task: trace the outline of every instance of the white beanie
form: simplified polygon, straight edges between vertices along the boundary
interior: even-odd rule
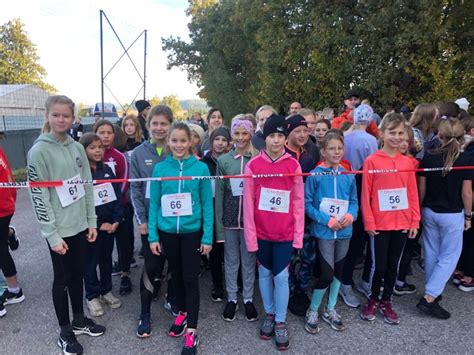
[[[469,107],[469,101],[465,98],[464,97],[455,101],[455,102],[459,107],[467,112]]]

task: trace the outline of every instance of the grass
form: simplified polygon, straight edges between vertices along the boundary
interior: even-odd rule
[[[14,180],[17,182],[22,181],[26,181],[27,177],[26,170],[26,168],[22,168],[24,169],[17,169],[12,171],[13,177],[14,175]]]

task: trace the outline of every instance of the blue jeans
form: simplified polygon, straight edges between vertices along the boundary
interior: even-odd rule
[[[457,213],[437,213],[428,208],[423,208],[422,212],[423,226],[422,238],[425,258],[425,293],[430,296],[437,297],[442,294],[446,284],[454,271],[462,251],[462,243],[464,224],[464,219],[463,212]]]
[[[87,300],[91,300],[100,296],[106,294],[112,290],[112,254],[114,243],[114,234],[109,234],[103,231],[98,231],[98,235],[96,241],[93,243],[87,243],[86,260],[84,274],[84,282]],[[98,279],[97,272],[97,266],[99,266],[100,280]]]

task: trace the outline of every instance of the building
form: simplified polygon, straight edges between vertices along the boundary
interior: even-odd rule
[[[39,116],[44,117],[45,111],[45,102],[49,95],[46,91],[33,84],[9,84],[7,85],[0,85],[0,116],[16,116],[14,117],[23,116]]]

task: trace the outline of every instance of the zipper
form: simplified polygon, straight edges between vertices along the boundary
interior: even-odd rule
[[[338,198],[337,191],[337,184],[336,179],[337,175],[335,174],[334,174],[333,179],[334,195],[335,197],[333,198],[337,199]],[[337,239],[337,232],[335,231],[333,231],[334,235],[334,239]],[[335,173],[334,169],[333,170],[333,174],[334,172]]]
[[[239,203],[238,216],[237,227],[241,229],[244,229],[242,228],[241,227],[241,220],[240,220],[242,208],[242,196],[239,196]],[[242,154],[241,156],[240,173],[240,174],[244,173],[242,172],[243,168],[243,162],[244,158]]]
[[[180,166],[180,170],[179,177],[182,177],[183,166],[183,162],[181,161],[182,160],[178,161]],[[181,186],[182,180],[179,180],[178,183],[178,193],[181,193]],[[178,214],[177,219],[177,234],[179,234],[179,223],[180,217]]]

